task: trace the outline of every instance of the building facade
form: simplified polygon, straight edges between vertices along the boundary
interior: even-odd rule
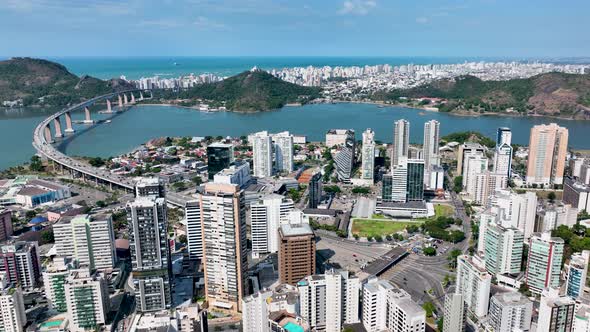
[[[362,158],[361,175],[361,179],[369,181],[372,185],[374,179],[375,159],[375,142],[374,137],[375,133],[371,129],[367,129],[363,134],[362,147]]]
[[[538,125],[533,127],[530,132],[529,153],[527,163],[527,168],[526,183],[532,185],[538,185],[563,184],[563,179],[566,160],[568,141],[568,128],[561,127],[554,123],[547,125]]]
[[[536,233],[532,235],[529,241],[529,248],[525,278],[527,284],[529,288],[533,293],[540,294],[546,288],[557,288],[559,285],[564,246],[564,242],[561,238],[555,237],[551,237],[551,233]]]
[[[307,276],[314,274],[316,267],[316,258],[315,251],[316,247],[315,240],[315,236],[311,227],[307,224],[285,224],[280,226],[278,231],[280,244],[279,245],[278,259],[279,261],[279,282],[293,285],[297,284],[300,280]]]

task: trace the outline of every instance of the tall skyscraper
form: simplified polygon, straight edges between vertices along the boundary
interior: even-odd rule
[[[280,225],[289,223],[288,216],[290,211],[294,210],[294,201],[277,194],[270,194],[255,202],[250,204],[250,210],[252,253],[256,256],[265,253],[276,253],[279,249],[279,234],[278,232]]]
[[[322,197],[322,173],[318,170],[310,179],[308,188],[309,192],[308,203],[308,207],[314,209],[318,207],[321,201]]]
[[[48,300],[51,309],[61,312],[67,312],[67,307],[64,285],[65,285],[66,279],[69,275],[71,270],[80,268],[79,267],[78,261],[63,257],[55,257],[52,262],[46,265],[43,274],[43,281],[45,294]]]
[[[313,330],[319,330],[329,332],[338,332],[342,330],[342,325],[356,323],[359,321],[358,314],[360,283],[359,278],[349,274],[348,271],[328,270],[325,274],[315,275],[309,275],[296,284],[299,291],[300,307],[300,313],[303,319],[307,321]]]
[[[407,159],[407,193],[406,201],[422,201],[424,198],[424,181],[425,165],[424,160],[412,159]]]
[[[116,256],[114,243],[115,241],[111,215],[103,214],[97,215],[83,215],[62,217],[53,227],[57,256],[70,257],[77,259],[81,265],[85,265],[93,269],[108,269],[113,268],[116,261]]]
[[[27,320],[23,296],[21,289],[12,284],[5,272],[0,272],[0,330],[7,332],[24,332],[27,324]]]
[[[505,228],[498,225],[492,224],[485,227],[485,254],[484,254],[486,270],[492,275],[501,274],[518,274],[521,270],[522,256],[524,240],[524,236],[522,232],[515,228]]]
[[[462,294],[454,292],[446,294],[445,298],[444,305],[443,331],[452,331],[463,332],[465,329],[465,314],[466,312]]]
[[[41,275],[41,267],[38,247],[37,242],[16,241],[2,245],[0,255],[0,271],[7,273],[7,282],[13,284],[18,284],[22,288],[26,290],[32,289],[38,286]]]
[[[540,294],[546,288],[555,288],[559,287],[559,282],[564,246],[564,242],[561,238],[555,237],[551,237],[551,233],[534,233],[529,240],[529,247],[525,280],[529,288],[533,293]]]
[[[571,256],[569,264],[567,267],[566,288],[566,295],[567,295],[575,299],[583,295],[583,292],[586,285],[587,275],[588,266],[590,257],[590,250],[585,250],[580,253],[575,253]]]
[[[572,331],[574,320],[575,306],[576,304],[574,300],[567,296],[559,295],[559,289],[555,288],[547,288],[542,291],[538,314],[537,332],[562,332]]]
[[[235,185],[211,183],[207,183],[201,196],[201,215],[203,235],[203,257],[205,280],[205,294],[210,307],[234,311],[240,311],[242,297],[246,294],[245,283],[247,268],[247,243],[245,205],[243,192]]]
[[[199,199],[187,201],[185,208],[185,218],[187,225],[186,229],[187,233],[186,235],[187,239],[187,248],[190,260],[200,260],[203,256],[203,250],[202,227],[200,208],[200,201]]]
[[[273,139],[275,143],[275,152],[276,170],[279,172],[291,173],[294,169],[293,160],[293,136],[287,131],[279,133],[273,135]]]
[[[534,229],[538,199],[535,192],[528,192],[521,194],[510,194],[509,198],[508,198],[511,204],[511,217],[512,227],[515,227],[521,230],[524,234],[525,241],[528,240],[533,233]]]
[[[485,173],[488,169],[488,159],[484,155],[476,154],[471,154],[466,156],[464,160],[465,164],[463,170],[462,178],[463,182],[463,186],[465,190],[470,196],[475,197],[476,190],[478,181],[477,180],[477,175]]]
[[[497,132],[496,145],[494,154],[494,158],[493,173],[506,175],[509,179],[511,175],[511,170],[512,158],[513,150],[511,144],[511,140],[512,134],[510,128],[500,127]]]
[[[462,295],[468,311],[479,318],[484,317],[488,312],[489,299],[492,276],[485,270],[485,263],[477,256],[472,256],[462,255],[457,258],[457,267],[456,292]]]
[[[393,200],[393,175],[391,174],[385,174],[383,175],[382,184],[382,190],[381,197],[383,202],[392,202]]]
[[[232,144],[217,143],[213,143],[207,146],[207,168],[208,176],[209,180],[213,180],[215,175],[222,170],[230,166],[230,165],[234,160],[234,149]]]
[[[110,302],[107,283],[101,274],[97,272],[92,272],[88,269],[80,269],[71,271],[65,281],[64,290],[67,307],[67,316],[70,322],[69,330],[79,332],[94,330],[99,330],[101,326],[105,325],[110,306]]]
[[[457,163],[457,167],[456,174],[459,175],[463,175],[465,170],[464,171],[465,165],[465,160],[468,156],[472,155],[476,155],[485,156],[485,148],[481,145],[477,143],[466,142],[459,146]],[[462,185],[465,186],[465,181]]]
[[[392,153],[391,160],[391,166],[392,168],[397,165],[405,159],[409,157],[408,153],[409,147],[409,136],[410,124],[407,120],[401,119],[394,122],[393,141]]]
[[[164,310],[171,307],[171,265],[169,245],[167,234],[168,226],[165,199],[160,197],[137,197],[134,201],[127,204],[127,219],[130,226],[129,233],[129,238],[132,266],[132,276],[134,284],[137,310],[141,312]]]
[[[253,134],[253,172],[254,176],[261,178],[271,177],[273,173],[273,148],[272,139],[268,132],[264,131]]]
[[[439,143],[440,133],[440,123],[435,120],[430,120],[424,124],[423,154],[424,162],[424,183],[428,186],[430,186],[430,181],[431,173],[433,168],[440,165]],[[437,189],[435,188],[429,188],[432,189]]]
[[[407,160],[393,167],[391,179],[391,202],[407,202],[408,188],[408,165]],[[384,188],[386,187],[384,184]]]
[[[568,139],[568,128],[561,127],[554,123],[547,125],[538,125],[533,127],[530,133],[529,152],[527,164],[526,184],[546,185],[555,184],[563,184],[563,178],[567,153]]]
[[[355,160],[355,155],[356,143],[355,134],[354,130],[350,129],[346,131],[346,138],[343,144],[340,149],[336,154],[335,158],[336,170],[337,176],[339,180],[346,183],[350,182],[350,178],[351,178]]]
[[[278,253],[279,267],[279,282],[294,285],[305,277],[315,273],[316,265],[316,257],[315,252],[316,246],[314,233],[309,224],[287,224],[281,225],[278,231],[280,244]]]
[[[362,149],[362,160],[361,179],[369,181],[372,185],[374,179],[375,159],[375,142],[374,137],[375,133],[371,129],[367,129],[363,134]]]
[[[500,332],[528,331],[530,328],[532,317],[533,303],[525,296],[518,292],[507,292],[505,293],[498,293],[491,297],[489,314],[490,320],[490,324],[493,328],[493,331]]]

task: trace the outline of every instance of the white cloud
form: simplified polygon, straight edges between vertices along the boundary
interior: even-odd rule
[[[203,16],[199,16],[194,22],[194,25],[200,30],[223,30],[227,28],[225,24],[218,22],[213,21],[208,18]]]
[[[376,7],[377,5],[376,1],[372,0],[347,0],[343,2],[342,8],[337,13],[345,15],[347,14],[358,15],[368,15],[369,11]]]
[[[423,24],[425,24],[429,22],[429,19],[426,17],[420,17],[416,18],[416,23]]]

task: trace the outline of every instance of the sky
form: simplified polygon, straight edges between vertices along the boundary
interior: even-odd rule
[[[164,55],[187,56],[444,56],[517,57],[590,57],[590,35],[587,20],[590,4],[587,0],[290,0],[0,0],[0,56],[159,56]]]

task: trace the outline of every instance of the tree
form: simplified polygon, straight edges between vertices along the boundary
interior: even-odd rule
[[[423,248],[423,251],[424,255],[429,256],[435,256],[436,254],[436,249],[433,247],[425,247],[427,248]]]
[[[107,205],[104,201],[100,200],[96,202],[96,205],[101,208],[103,208],[107,206]]]
[[[52,229],[46,229],[42,231],[41,230],[40,239],[41,240],[40,243],[41,245],[45,244],[52,243],[55,241],[54,238],[54,233]]]
[[[31,157],[31,160],[29,168],[33,171],[34,171],[38,172],[43,170],[43,165],[40,157],[36,155],[35,155]]]
[[[202,178],[200,176],[196,176],[192,178],[191,181],[197,185],[197,186],[201,185],[202,181]]]
[[[548,193],[547,197],[552,204],[555,201],[556,197],[555,191],[554,193],[553,191]]]
[[[426,312],[426,316],[428,317],[432,317],[434,312],[436,311],[436,308],[432,302],[428,301],[429,302],[425,302],[422,307]]]
[[[453,191],[457,192],[455,193],[459,193],[461,192],[463,187],[462,188],[463,177],[461,176],[456,176],[453,181]]]
[[[293,188],[289,190],[289,195],[291,199],[295,202],[298,202],[300,200],[301,196],[301,192],[296,189]]]
[[[451,250],[448,256],[447,257],[449,262],[449,266],[452,268],[455,268],[457,264],[457,258],[462,254],[461,250],[454,248],[456,249]]]
[[[32,210],[28,210],[25,214],[26,219],[29,220],[33,219],[37,214],[36,211]]]
[[[178,242],[185,244],[187,244],[187,236],[183,234],[179,236],[177,240],[178,240]]]

